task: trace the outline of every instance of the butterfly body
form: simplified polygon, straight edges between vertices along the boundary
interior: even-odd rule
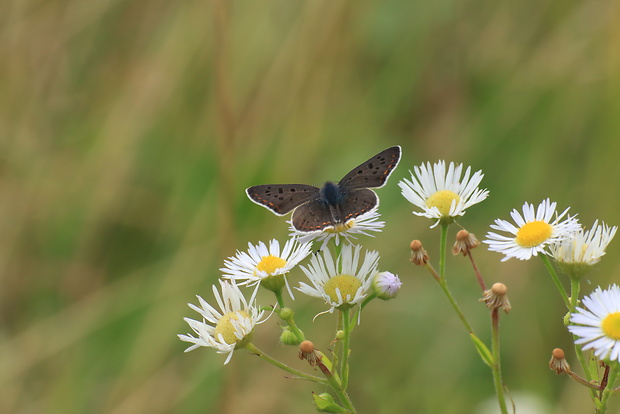
[[[400,159],[401,151],[400,146],[394,146],[381,152],[352,170],[342,179],[337,184],[330,181],[326,182],[322,188],[301,184],[277,184],[259,185],[248,188],[246,192],[249,198],[254,202],[270,210],[278,215],[284,215],[293,211],[291,222],[294,228],[301,232],[314,232],[345,225],[350,220],[360,216],[379,206],[379,197],[369,188],[379,188],[385,185],[390,174],[396,167]]]

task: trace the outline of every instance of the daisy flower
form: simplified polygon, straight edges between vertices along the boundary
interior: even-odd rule
[[[491,228],[495,230],[511,233],[510,237],[491,232],[487,232],[487,239],[482,242],[489,244],[489,250],[499,252],[505,255],[502,261],[515,257],[521,260],[528,260],[539,253],[546,254],[546,247],[552,243],[557,243],[570,237],[572,233],[579,231],[580,226],[576,218],[567,215],[568,208],[558,215],[556,211],[556,203],[546,199],[541,202],[536,210],[533,204],[524,203],[522,210],[523,216],[515,209],[510,213],[515,224],[497,218]]]
[[[291,234],[288,234],[293,237],[297,237],[301,243],[304,243],[316,240],[322,242],[321,249],[324,249],[330,240],[334,239],[336,245],[338,245],[344,240],[350,243],[355,239],[357,235],[361,235],[374,236],[368,232],[380,232],[386,223],[378,220],[380,216],[376,208],[375,208],[366,213],[348,221],[344,224],[329,227],[320,231],[312,232],[302,232],[294,228],[289,220]]]
[[[438,220],[432,227],[434,227],[441,221],[452,222],[458,217],[464,215],[467,208],[484,200],[488,195],[488,191],[477,188],[484,175],[480,170],[471,175],[471,167],[468,167],[461,178],[463,165],[450,162],[447,173],[445,161],[441,160],[431,167],[430,163],[423,164],[414,168],[415,173],[411,173],[411,180],[403,179],[399,184],[403,196],[410,202],[423,211],[419,212],[414,211],[413,214]]]
[[[257,310],[253,296],[249,303],[235,284],[220,280],[221,295],[218,291],[217,286],[213,285],[213,292],[220,311],[211,306],[201,297],[197,296],[200,306],[188,304],[190,308],[198,312],[202,317],[202,321],[184,318],[197,336],[179,334],[178,337],[183,341],[193,343],[184,352],[188,352],[202,346],[214,348],[219,353],[224,353],[228,354],[224,364],[229,362],[235,349],[243,348],[250,342],[253,330],[255,325],[263,322],[262,317],[264,312]]]
[[[614,236],[617,230],[617,226],[611,227],[603,223],[599,225],[596,220],[590,230],[581,229],[572,235],[572,237],[550,245],[550,252],[560,267],[565,273],[579,277],[586,272],[588,267],[599,262],[601,258],[605,253],[605,249]]]
[[[620,288],[615,284],[607,290],[603,290],[599,287],[588,297],[583,298],[582,304],[588,309],[576,308],[577,312],[571,315],[570,322],[574,324],[567,326],[570,332],[580,338],[574,342],[578,345],[583,345],[582,350],[592,349],[597,358],[620,362]]]
[[[354,246],[344,243],[339,257],[335,261],[328,248],[313,256],[308,267],[301,266],[302,271],[306,274],[312,285],[301,282],[298,290],[307,295],[324,299],[331,307],[329,311],[332,312],[335,308],[346,309],[360,303],[370,291],[374,275],[378,264],[379,254],[375,251],[367,251],[363,261],[359,268],[361,246]]]
[[[268,246],[261,241],[256,245],[248,244],[248,252],[237,251],[236,255],[225,260],[225,267],[220,269],[224,273],[223,277],[234,281],[240,285],[256,286],[261,285],[272,291],[280,291],[285,284],[292,298],[291,291],[285,278],[285,274],[295,267],[299,262],[306,258],[311,251],[311,243],[298,243],[296,238],[292,238],[287,241],[281,250],[279,242],[275,239],[270,241]]]

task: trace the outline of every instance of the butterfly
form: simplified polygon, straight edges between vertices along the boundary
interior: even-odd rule
[[[329,181],[320,188],[311,185],[297,184],[272,184],[251,186],[245,192],[253,202],[270,210],[277,215],[282,216],[293,211],[291,221],[292,225],[297,231],[307,233],[320,231],[345,225],[349,221],[358,217],[378,207],[379,199],[377,195],[371,188],[379,188],[385,185],[390,175],[399,163],[401,156],[401,146],[393,146],[379,153],[350,171],[337,184]]]

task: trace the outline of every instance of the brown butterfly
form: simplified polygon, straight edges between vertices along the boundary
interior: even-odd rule
[[[272,184],[252,186],[246,190],[248,197],[255,203],[267,208],[276,214],[281,216],[293,211],[291,222],[294,228],[301,232],[311,232],[320,231],[342,225],[353,219],[370,211],[379,205],[379,198],[371,188],[379,188],[384,186],[388,178],[399,162],[401,155],[401,146],[394,146],[379,153],[350,171],[337,184],[329,181],[324,184],[322,188],[301,184]]]

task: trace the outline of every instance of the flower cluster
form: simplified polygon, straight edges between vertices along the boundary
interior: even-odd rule
[[[198,296],[199,306],[189,304],[190,308],[198,312],[203,320],[185,319],[195,334],[179,335],[180,340],[192,343],[187,352],[202,346],[213,348],[218,352],[228,354],[225,363],[229,362],[234,350],[244,348],[257,352],[251,340],[254,327],[265,320],[265,310],[271,310],[289,325],[282,328],[281,343],[291,345],[297,345],[305,341],[304,333],[297,327],[292,310],[284,306],[283,289],[287,290],[291,299],[295,300],[293,290],[323,300],[328,307],[327,311],[347,311],[357,305],[360,311],[371,299],[378,298],[385,300],[395,297],[401,285],[399,277],[389,272],[379,272],[379,254],[375,251],[364,251],[360,245],[350,244],[356,237],[381,231],[384,225],[377,210],[378,204],[375,193],[368,189],[360,191],[361,202],[372,204],[376,200],[374,208],[344,204],[340,208],[346,213],[345,208],[356,209],[348,220],[327,225],[320,224],[321,230],[314,230],[316,223],[309,225],[310,231],[301,225],[294,226],[291,219],[291,236],[283,245],[275,239],[268,242],[248,243],[247,250],[239,251],[225,260],[219,286],[213,286],[214,298],[219,307],[219,311]],[[290,211],[289,207],[275,206],[281,199],[271,194],[272,186],[255,186],[246,191],[251,200],[270,209],[277,214]],[[400,147],[392,147],[367,162],[371,167],[374,158],[388,157],[388,167],[383,173],[385,181],[400,159]],[[261,287],[275,294],[277,305],[263,308],[256,304],[256,298]],[[313,206],[318,211],[313,211],[310,205],[302,207],[301,213],[294,211],[292,216],[310,221],[323,212],[323,204]],[[291,290],[289,274],[298,267],[308,280]],[[287,192],[297,194],[298,189],[312,191],[312,186],[278,186],[278,194]],[[251,287],[251,299],[247,301],[241,287]],[[357,175],[357,169],[347,175],[354,186]],[[325,191],[336,191],[337,187],[330,183]],[[313,245],[320,247],[313,255]],[[309,264],[299,265],[309,257]]]

